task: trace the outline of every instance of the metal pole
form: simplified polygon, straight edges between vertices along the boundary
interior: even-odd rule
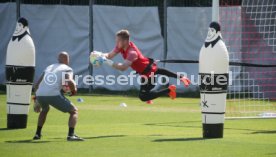
[[[89,0],[89,54],[87,55],[90,55],[90,52],[93,51],[93,8],[94,0]],[[89,75],[92,76],[93,76],[93,67],[89,61]],[[93,85],[89,85],[89,93],[91,93],[93,89]]]
[[[167,8],[168,0],[164,0],[163,3],[163,45],[164,43],[163,49],[164,53],[163,54],[163,59],[166,60],[167,58]],[[164,84],[166,80],[164,79],[162,79],[162,81]],[[161,65],[164,67],[165,67],[165,62]]]
[[[164,55],[163,58],[164,60],[167,59],[167,3],[168,5],[167,0],[164,0],[163,9],[163,31],[164,45],[164,49],[163,47],[164,51]],[[165,63],[162,65],[165,66]]]
[[[216,21],[219,22],[219,0],[212,0],[212,21]]]
[[[20,17],[20,0],[16,0],[16,18],[19,19]]]

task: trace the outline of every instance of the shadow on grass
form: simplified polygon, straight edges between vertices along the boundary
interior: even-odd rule
[[[201,121],[184,121],[180,122],[172,122],[156,123],[148,123],[143,125],[145,125],[152,126],[171,127],[175,127],[192,128],[202,128],[202,126],[198,126],[188,125],[187,124],[197,123],[201,123]],[[259,130],[253,129],[237,128],[232,128],[226,127],[223,129],[228,130],[232,130],[243,131],[247,131],[246,135],[247,134],[276,134],[276,130]]]
[[[154,126],[159,126],[174,127],[182,127],[186,128],[184,127],[188,128],[186,127],[193,128],[199,128],[202,126],[192,126],[184,125],[184,124],[199,123],[201,124],[201,121],[184,121],[180,122],[172,122],[156,123],[148,123],[143,125]]]
[[[120,137],[124,137],[127,135],[109,135],[105,136],[101,136],[89,137],[84,137],[80,136],[85,140],[94,139],[107,138],[115,138]],[[53,139],[66,139],[64,138],[50,138]]]
[[[96,139],[109,138],[115,138],[124,137],[127,135],[109,135],[105,136],[101,136],[89,137],[84,137],[84,139]]]
[[[4,141],[7,143],[47,143],[51,141],[42,141],[28,140],[16,140],[12,141]]]
[[[276,130],[260,130],[250,129],[236,128],[225,128],[223,129],[232,130],[245,131],[249,131],[245,134],[276,134]]]
[[[276,134],[276,130],[264,130],[260,131],[256,131],[251,133],[252,134]]]
[[[0,128],[0,131],[4,131],[15,130],[19,130],[24,129],[26,128]]]
[[[154,142],[179,142],[192,141],[196,141],[207,140],[209,139],[205,139],[200,137],[196,137],[194,138],[179,138],[165,139],[158,139],[151,141]]]

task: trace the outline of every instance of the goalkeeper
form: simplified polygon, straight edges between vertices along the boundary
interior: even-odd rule
[[[129,40],[130,35],[128,30],[121,30],[116,33],[116,46],[110,53],[92,52],[93,53],[98,53],[99,56],[103,63],[108,65],[118,70],[123,71],[127,70],[130,67],[143,77],[141,77],[141,84],[139,94],[139,98],[143,101],[149,101],[159,97],[166,94],[172,99],[176,99],[176,85],[170,85],[166,88],[159,91],[153,92],[152,90],[155,86],[155,79],[154,75],[163,75],[174,78],[178,78],[184,83],[185,87],[188,87],[191,81],[187,78],[165,69],[157,67],[156,63],[151,59],[144,56],[134,43]],[[120,53],[124,59],[124,63],[116,63],[110,60]]]

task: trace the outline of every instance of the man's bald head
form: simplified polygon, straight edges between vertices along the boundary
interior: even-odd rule
[[[69,54],[66,52],[60,52],[58,56],[58,60],[60,64],[61,63],[64,64],[69,65]]]

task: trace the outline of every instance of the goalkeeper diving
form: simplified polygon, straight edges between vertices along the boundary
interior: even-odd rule
[[[170,71],[166,69],[158,67],[155,61],[152,59],[145,57],[142,53],[132,41],[130,41],[130,35],[128,30],[121,30],[116,33],[116,46],[112,51],[108,53],[104,53],[96,51],[91,52],[90,57],[90,61],[92,57],[97,56],[101,63],[108,65],[113,68],[121,71],[125,71],[130,67],[135,70],[137,74],[141,75],[141,84],[139,94],[139,98],[143,101],[150,101],[154,99],[164,95],[168,95],[172,99],[176,98],[176,85],[170,85],[166,88],[158,91],[151,91],[155,86],[155,75],[163,75],[174,78],[179,79],[183,83],[185,87],[188,87],[191,83],[189,79],[184,76],[178,74]],[[110,59],[114,58],[117,54],[121,54],[124,60],[124,63],[116,63]]]

